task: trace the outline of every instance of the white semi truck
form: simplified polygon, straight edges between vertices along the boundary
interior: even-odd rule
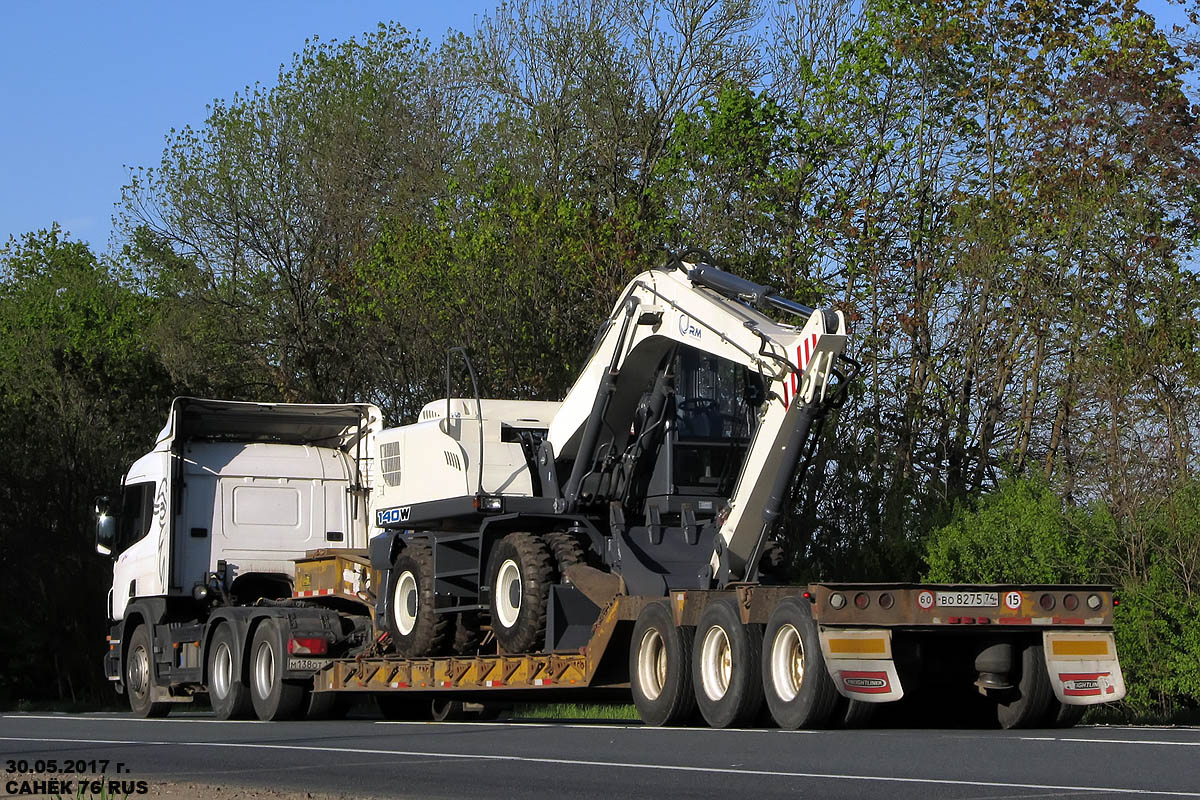
[[[840,312],[808,308],[687,254],[632,279],[613,309],[578,380],[561,403],[453,397],[447,365],[447,397],[427,404],[414,424],[385,430],[374,406],[263,404],[178,398],[154,450],[129,468],[118,503],[98,508],[98,548],[115,556],[107,673],[140,715],[159,715],[206,692],[218,717],[275,719],[335,713],[343,698],[369,692],[389,716],[426,716],[465,701],[631,696],[645,723],[682,724],[699,714],[711,727],[750,724],[765,705],[777,725],[793,728],[862,722],[874,708],[916,692],[933,699],[969,692],[992,721],[1008,728],[1074,724],[1087,705],[1120,700],[1126,692],[1112,634],[1112,593],[1100,586],[848,584],[772,585],[761,573],[791,483],[803,476],[824,415],[841,403],[858,365],[845,356],[846,324]]]

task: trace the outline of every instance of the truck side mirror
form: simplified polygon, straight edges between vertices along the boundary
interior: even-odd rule
[[[97,497],[96,502],[96,549],[98,553],[105,555],[112,555],[118,532],[118,518],[110,513],[110,504],[107,497]]]

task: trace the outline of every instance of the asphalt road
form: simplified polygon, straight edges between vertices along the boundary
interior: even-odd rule
[[[12,759],[28,761],[31,770],[38,759],[105,759],[126,764],[122,778],[154,782],[170,780],[381,797],[462,798],[576,797],[737,798],[971,798],[1122,797],[1152,795],[1200,798],[1200,728],[1091,727],[1057,731],[860,730],[804,732],[762,730],[656,729],[624,724],[482,723],[400,723],[365,720],[284,723],[220,722],[200,713],[159,720],[139,720],[123,715],[31,715],[0,716],[0,770]]]

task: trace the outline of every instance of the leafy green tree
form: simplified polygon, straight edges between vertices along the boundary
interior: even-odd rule
[[[172,389],[147,337],[156,307],[117,267],[96,257],[83,242],[71,241],[57,226],[10,241],[0,252],[0,436],[8,443],[0,474],[0,568],[8,578],[0,587],[0,603],[23,612],[4,615],[0,637],[6,669],[0,679],[0,700],[3,695],[96,701],[105,683],[98,667],[104,649],[105,597],[112,578],[108,562],[94,551],[91,516],[94,496],[111,493],[129,460],[147,449],[164,417]]]

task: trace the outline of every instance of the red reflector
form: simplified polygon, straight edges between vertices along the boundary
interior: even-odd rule
[[[962,617],[962,624],[975,624],[975,618],[973,617]]]
[[[812,596],[810,592],[806,591],[802,593],[802,597],[805,599],[811,599]]]
[[[990,624],[991,620],[985,617],[980,617],[976,620],[978,624]]]
[[[962,620],[959,616],[947,617],[947,622],[950,624],[959,624]]]
[[[328,647],[328,641],[323,637],[297,637],[288,639],[288,653],[299,655],[323,655],[327,653]]]
[[[1115,607],[1120,605],[1120,601],[1114,597],[1112,601],[1112,605]]]

